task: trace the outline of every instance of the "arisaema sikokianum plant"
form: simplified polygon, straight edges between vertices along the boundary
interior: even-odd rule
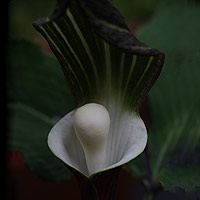
[[[164,59],[163,53],[149,47],[138,40],[132,35],[123,18],[110,1],[106,0],[67,0],[63,1],[58,1],[55,10],[49,17],[33,22],[34,27],[44,36],[60,63],[72,93],[77,104],[77,108],[64,116],[51,130],[48,139],[48,144],[52,152],[68,166],[77,178],[81,188],[83,199],[112,199],[113,197],[118,173],[122,165],[128,162],[140,154],[145,148],[147,141],[147,132],[144,124],[139,115],[139,107],[156,80],[161,70]]]

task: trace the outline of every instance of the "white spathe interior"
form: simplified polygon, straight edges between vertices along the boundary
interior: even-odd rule
[[[103,171],[109,169],[122,165],[128,162],[143,152],[147,142],[147,132],[144,124],[140,117],[133,113],[126,113],[118,115],[113,109],[110,110],[108,109],[110,116],[110,128],[109,133],[107,138],[106,151],[106,156],[105,167],[98,171]],[[92,175],[88,171],[84,151],[75,133],[74,126],[74,116],[75,110],[69,113],[62,118],[52,129],[49,134],[48,139],[48,144],[53,153],[66,164],[74,168],[86,176]]]

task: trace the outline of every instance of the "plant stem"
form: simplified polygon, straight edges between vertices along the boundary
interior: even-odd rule
[[[75,170],[71,168],[70,169],[74,175],[79,184],[81,192],[82,198],[82,200],[114,200],[115,198],[115,193],[118,179],[119,173],[121,169],[121,166],[114,168],[109,170],[98,173],[88,178],[82,174]]]
[[[153,186],[152,183],[153,185],[152,176],[152,169],[150,161],[150,157],[149,148],[148,143],[144,152],[145,160],[145,161],[147,172],[147,174],[148,188],[146,189],[151,190]]]

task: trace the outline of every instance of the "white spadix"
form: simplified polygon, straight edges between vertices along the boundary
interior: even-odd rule
[[[74,127],[76,135],[80,142],[84,151],[87,165],[88,169],[88,171],[90,175],[106,167],[105,165],[106,161],[106,148],[107,138],[109,131],[110,123],[110,119],[109,114],[105,107],[99,104],[91,103],[83,106],[77,109],[74,115]]]

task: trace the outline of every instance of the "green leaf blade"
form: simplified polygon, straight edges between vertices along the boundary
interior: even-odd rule
[[[8,148],[12,150],[16,150],[22,152],[24,156],[26,164],[31,171],[39,176],[45,180],[52,181],[58,181],[67,179],[71,177],[71,174],[62,163],[53,156],[50,151],[47,144],[47,137],[50,130],[53,124],[49,117],[37,111],[30,107],[19,103],[17,103],[8,105],[9,116],[8,137]]]
[[[67,84],[56,60],[50,56],[44,53],[39,46],[32,42],[22,39],[11,39],[8,47],[7,62],[9,67],[8,70],[7,91],[8,95],[8,101],[20,102],[30,106],[53,118],[56,117],[60,117],[74,108],[75,106],[74,100],[68,88]],[[68,105],[65,103],[68,102]]]
[[[154,179],[162,180],[159,178],[161,173],[167,180],[167,170],[172,171],[172,167],[168,166],[173,159],[175,163],[174,165],[181,164],[187,166],[187,164],[193,162],[195,152],[198,151],[200,142],[200,133],[199,124],[200,116],[199,107],[200,97],[199,93],[200,87],[199,77],[198,79],[200,57],[199,38],[198,34],[200,30],[199,22],[198,22],[200,7],[192,4],[188,4],[187,1],[167,1],[161,5],[160,8],[150,23],[140,30],[139,34],[139,38],[143,39],[146,43],[153,45],[166,53],[165,64],[164,68],[157,82],[150,92],[150,99],[151,129],[149,135]],[[175,183],[180,186],[182,182],[186,182],[189,176],[179,178],[178,172],[173,174],[169,174],[169,179],[171,176],[171,188],[175,187]],[[193,168],[185,167],[184,169],[180,168],[180,171],[184,171],[190,173]],[[195,188],[195,181],[191,182],[191,187]],[[187,185],[181,187],[187,189]],[[195,164],[199,167],[199,163]],[[166,177],[164,174],[166,171]]]
[[[175,188],[179,188],[183,189],[187,192],[195,190],[195,188],[200,186],[200,171],[199,166],[178,166],[174,167],[165,168],[159,176],[159,180],[166,191],[167,190],[174,190]]]
[[[47,145],[47,136],[52,127],[63,115],[72,110],[75,106],[73,98],[67,87],[66,81],[61,71],[58,66],[58,62],[52,57],[41,51],[41,47],[32,42],[22,39],[14,38],[16,39],[10,39],[8,48],[7,61],[9,65],[8,73],[7,86],[8,112],[8,129],[7,148],[11,150],[19,151],[24,155],[25,163],[32,172],[38,175],[42,178],[49,181],[60,181],[71,177],[71,172],[58,160],[53,156]]]

